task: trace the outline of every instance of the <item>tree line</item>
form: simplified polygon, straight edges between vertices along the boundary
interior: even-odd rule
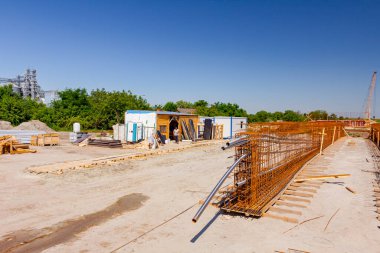
[[[180,108],[193,109],[196,114],[204,116],[224,116],[247,117],[249,122],[295,121],[335,119],[339,118],[333,114],[329,115],[326,111],[318,110],[305,114],[287,109],[283,112],[274,112],[260,111],[255,114],[249,114],[247,111],[236,104],[218,102],[210,104],[204,100],[199,100],[193,103],[181,100],[176,102],[168,102],[163,105],[150,105],[146,99],[134,94],[130,91],[107,91],[104,89],[97,89],[89,92],[85,89],[66,89],[59,92],[59,99],[53,102],[48,106],[29,98],[24,100],[19,94],[13,92],[11,85],[0,87],[0,120],[10,121],[13,125],[17,125],[23,122],[35,119],[42,121],[55,130],[71,130],[73,122],[77,122],[81,123],[83,129],[110,130],[115,123],[124,123],[124,113],[128,110],[153,110],[176,111]]]

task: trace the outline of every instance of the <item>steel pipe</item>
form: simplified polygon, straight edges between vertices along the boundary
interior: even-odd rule
[[[244,139],[248,137],[246,136],[239,136],[241,137],[231,142],[227,142],[226,144],[227,146],[232,145],[234,145],[234,143],[244,140],[246,140]]]
[[[239,182],[238,182],[234,185],[237,187],[244,186],[242,185],[246,184],[246,180],[246,179]]]
[[[238,140],[237,140],[228,144],[226,147],[222,147],[223,150],[227,150],[226,149],[241,145],[243,145],[249,142],[249,140],[247,139],[240,139]]]
[[[234,162],[234,163],[226,172],[218,182],[209,195],[204,202],[195,215],[192,220],[195,224],[199,218],[206,208],[214,196],[222,185],[229,175],[240,162],[250,154],[244,154]]]

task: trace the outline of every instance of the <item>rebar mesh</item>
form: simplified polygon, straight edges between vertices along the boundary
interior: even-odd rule
[[[373,123],[372,125],[371,123],[370,130],[370,136],[369,136],[372,141],[380,148],[380,123]]]
[[[277,196],[287,185],[305,163],[322,150],[344,135],[343,129],[344,125],[342,122],[331,121],[325,121],[321,122],[314,122],[292,123],[285,122],[277,123],[262,123],[249,125],[246,131],[238,134],[236,137],[245,140],[242,144],[235,147],[235,160],[245,154],[249,154],[236,168],[233,173],[234,179],[234,186],[231,190],[227,192],[222,205],[223,210],[236,212],[251,216],[261,216],[269,202]]]

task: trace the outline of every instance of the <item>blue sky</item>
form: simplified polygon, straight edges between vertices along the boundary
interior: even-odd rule
[[[203,99],[212,102],[220,101],[237,103],[251,113],[261,110],[272,111],[290,109],[305,112],[316,109],[324,109],[333,112],[357,112],[362,109],[372,72],[380,69],[380,1],[238,1],[142,1],[86,1],[82,0],[74,1],[17,1],[0,0],[1,19],[0,26],[0,77],[11,77],[23,72],[28,67],[37,68],[40,85],[45,89],[56,89],[84,87],[89,90],[103,87],[109,90],[130,90],[145,97],[151,104],[160,104],[169,100],[176,101],[181,99],[192,101]]]

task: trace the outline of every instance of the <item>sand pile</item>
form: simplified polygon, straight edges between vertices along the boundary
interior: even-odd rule
[[[0,130],[12,130],[13,128],[10,122],[6,121],[1,121],[0,119]]]
[[[29,130],[44,131],[48,133],[55,132],[54,130],[50,128],[44,123],[38,120],[32,120],[28,122],[24,122],[19,125],[13,129],[18,130]]]

